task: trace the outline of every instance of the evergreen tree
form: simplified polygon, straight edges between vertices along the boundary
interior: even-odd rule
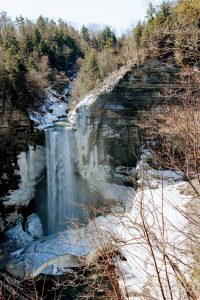
[[[30,35],[26,35],[25,38],[24,44],[24,48],[25,52],[30,54],[31,53],[33,52],[34,48],[34,42],[31,36]]]
[[[165,0],[161,5],[156,17],[157,18],[157,22],[160,24],[164,24],[168,19],[168,18],[171,14],[171,6],[169,2],[165,2]]]
[[[114,48],[116,46],[117,40],[115,35],[114,32],[112,32],[109,26],[106,26],[104,30],[100,33],[99,40],[100,45],[102,48],[105,47],[110,48]]]
[[[81,35],[88,44],[90,41],[90,39],[89,30],[83,25],[81,29]]]
[[[34,31],[34,37],[33,35],[34,44],[37,46],[40,44],[42,37],[40,32],[37,27]]]
[[[80,71],[81,81],[85,90],[85,92],[87,92],[93,89],[96,85],[100,83],[101,78],[100,76],[100,72],[98,62],[98,57],[97,53],[95,49],[92,49],[89,54],[86,58],[82,66]]]
[[[156,15],[156,10],[151,2],[150,2],[146,13],[146,17],[149,22],[153,21]]]
[[[142,38],[143,33],[145,25],[141,23],[143,22],[139,21],[135,28],[134,27],[133,33],[135,41],[136,47],[139,48],[141,46]]]

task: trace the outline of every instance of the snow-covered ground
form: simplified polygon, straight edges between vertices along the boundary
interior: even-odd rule
[[[48,89],[47,96],[45,103],[41,106],[39,110],[35,110],[35,111],[32,110],[28,112],[29,114],[29,118],[36,123],[35,127],[39,129],[43,129],[54,125],[54,121],[55,122],[59,120],[59,118],[67,116],[68,100],[66,95],[69,93],[70,87],[69,88],[65,88],[63,94],[61,95],[57,95],[59,94],[55,91],[49,90]]]
[[[153,299],[162,299],[161,291],[159,285],[158,278],[153,257],[154,254],[166,296],[166,299],[170,299],[169,288],[165,271],[165,266],[163,256],[163,251],[166,251],[167,255],[176,263],[178,263],[180,270],[184,272],[184,263],[188,263],[188,259],[184,251],[185,229],[187,221],[183,214],[185,204],[189,201],[189,197],[185,196],[181,193],[181,189],[186,183],[178,183],[163,187],[160,186],[156,189],[140,189],[135,196],[132,211],[124,216],[105,217],[100,226],[101,230],[109,231],[111,236],[121,242],[121,251],[126,260],[120,261],[118,263],[121,278],[120,283],[122,287],[125,287],[129,295],[129,299],[140,299],[148,291]],[[174,299],[180,299],[178,291],[176,278],[168,259],[166,259],[167,262],[168,274],[174,297]],[[151,245],[149,243],[145,230],[145,226],[148,232]],[[144,224],[141,216],[144,216]],[[154,248],[152,253],[150,246]],[[183,261],[180,264],[178,260]]]
[[[188,184],[182,179],[180,175],[172,171],[160,171],[151,169],[147,162],[147,157],[144,153],[142,159],[137,167],[140,186],[132,202],[132,209],[130,213],[101,217],[98,219],[99,230],[113,237],[113,241],[117,240],[120,245],[121,251],[126,260],[118,261],[118,265],[120,280],[120,284],[128,300],[137,299],[163,299],[162,291],[167,299],[171,299],[170,290],[173,295],[173,299],[185,299],[180,294],[180,282],[178,283],[177,277],[181,277],[185,279],[185,271],[188,271],[187,267],[191,262],[191,257],[189,257],[186,247],[187,231],[188,222],[186,212],[186,205],[191,200],[191,196],[186,196],[183,192]],[[178,266],[176,272],[174,272],[174,266]]]

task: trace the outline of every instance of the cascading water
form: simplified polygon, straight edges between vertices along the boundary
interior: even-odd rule
[[[73,208],[75,184],[74,161],[73,138],[73,133],[71,128],[67,126],[67,122],[62,124],[57,124],[56,126],[46,129],[46,152],[47,174],[47,225],[49,234],[56,232],[62,228],[66,227],[66,223],[67,219],[73,217]]]

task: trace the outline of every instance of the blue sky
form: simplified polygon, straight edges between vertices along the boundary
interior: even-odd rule
[[[118,31],[124,30],[132,24],[135,24],[139,19],[143,19],[145,15],[147,5],[149,1],[147,0],[52,0],[0,0],[0,11],[5,11],[13,18],[20,15],[33,19],[37,18],[40,14],[46,17],[50,17],[56,19],[61,18],[75,25],[80,26],[83,24],[87,25],[93,23],[111,25]],[[162,0],[154,0],[155,6]]]

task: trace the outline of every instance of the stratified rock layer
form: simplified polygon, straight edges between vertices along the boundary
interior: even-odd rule
[[[91,187],[104,194],[108,187],[108,183],[116,182],[128,185],[132,184],[131,180],[138,157],[138,150],[141,143],[141,130],[138,125],[139,121],[144,114],[146,114],[155,107],[163,103],[163,98],[162,94],[165,88],[177,81],[177,69],[172,65],[161,63],[157,61],[152,61],[142,66],[135,66],[127,68],[123,68],[106,79],[106,80],[101,88],[88,96],[81,102],[76,107],[70,114],[70,120],[75,132],[76,147],[77,151],[76,156],[78,170],[83,178],[85,178]]]

